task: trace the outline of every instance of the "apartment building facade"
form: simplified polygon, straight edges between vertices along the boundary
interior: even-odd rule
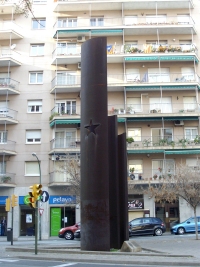
[[[127,144],[128,170],[128,183],[140,185],[157,184],[163,173],[173,176],[175,165],[181,162],[193,168],[199,168],[200,141],[199,116],[199,89],[200,85],[198,48],[200,44],[198,26],[200,5],[199,1],[195,0],[122,1],[74,1],[56,0],[52,1],[38,0],[33,1],[34,18],[31,14],[27,19],[19,10],[16,14],[14,0],[0,6],[0,29],[0,177],[0,216],[8,216],[8,227],[11,223],[11,213],[5,214],[5,199],[13,194],[18,196],[19,206],[14,208],[14,237],[33,234],[34,222],[34,211],[24,203],[32,184],[42,182],[43,190],[49,193],[48,201],[40,204],[42,239],[56,234],[59,227],[70,225],[80,220],[80,208],[75,203],[76,196],[72,195],[67,174],[58,171],[60,166],[70,157],[80,158],[80,130],[81,116],[80,112],[81,96],[81,46],[86,40],[97,37],[107,36],[108,106],[108,115],[118,115],[118,134],[125,132],[134,139],[133,143]],[[178,218],[182,220],[193,215],[192,211],[182,199],[176,204],[158,205],[147,195],[137,194],[129,189],[129,219],[141,216],[157,216],[163,218],[169,227],[170,222]],[[136,200],[141,204],[137,207],[133,206]],[[41,177],[40,177],[38,159],[41,166]],[[134,173],[129,173],[130,168],[134,168]],[[30,214],[33,220],[26,219]],[[32,155],[33,151],[39,159]]]

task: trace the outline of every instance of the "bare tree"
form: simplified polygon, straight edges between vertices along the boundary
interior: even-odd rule
[[[34,17],[32,9],[32,0],[18,0],[18,2],[17,0],[15,4],[14,2],[15,8],[15,13],[22,13],[26,16],[24,17],[28,17],[28,16],[30,12],[33,16]],[[8,3],[12,3],[12,1],[8,0],[0,0],[0,4],[3,5]]]
[[[198,239],[198,230],[196,213],[197,207],[200,203],[200,171],[185,165],[178,165],[175,169],[175,175],[167,175],[163,174],[161,180],[157,183],[155,182],[154,184],[150,183],[147,192],[151,197],[155,197],[155,202],[164,203],[166,202],[173,203],[179,199],[179,197],[184,199],[193,210],[194,211],[195,225],[196,239]]]
[[[68,181],[70,185],[70,192],[75,195],[76,195],[76,203],[79,203],[80,201],[80,188],[81,184],[80,173],[80,161],[76,158],[68,156],[67,155],[67,159],[63,161],[60,161],[59,163],[56,171],[67,175]]]

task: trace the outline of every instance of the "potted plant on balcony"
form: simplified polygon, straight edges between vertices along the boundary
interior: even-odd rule
[[[200,136],[198,135],[197,135],[194,140],[195,145],[196,144],[200,144]]]
[[[1,180],[3,183],[7,183],[11,181],[11,177],[7,176],[3,176],[1,179]]]
[[[155,174],[153,176],[154,180],[156,180],[158,176],[159,175]]]
[[[127,143],[130,144],[134,142],[134,139],[131,137],[127,137],[126,140]]]
[[[55,117],[53,116],[58,116],[60,114],[58,112],[54,112],[49,118],[49,122],[50,121]]]

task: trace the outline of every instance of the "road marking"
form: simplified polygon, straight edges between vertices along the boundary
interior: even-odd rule
[[[51,267],[63,267],[75,265],[78,263],[68,263],[66,264],[65,264],[53,266]]]
[[[0,259],[0,262],[16,262],[20,260],[16,260],[4,259]]]

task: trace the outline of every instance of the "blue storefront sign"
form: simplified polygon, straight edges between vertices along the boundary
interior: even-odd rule
[[[6,199],[9,197],[7,196],[0,196],[0,205],[5,205],[6,203]]]
[[[76,196],[50,196],[49,199],[49,204],[54,204],[56,205],[61,204],[75,204],[76,202]]]

